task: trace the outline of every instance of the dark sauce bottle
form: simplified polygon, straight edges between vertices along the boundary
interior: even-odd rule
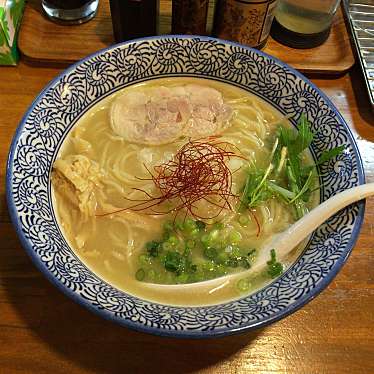
[[[209,0],[172,0],[172,34],[191,34],[202,35],[206,34],[207,22],[207,14],[208,10]]]
[[[113,29],[114,37],[116,42],[119,42],[140,37],[156,35],[157,33],[159,8],[159,0],[110,0],[110,5]]]

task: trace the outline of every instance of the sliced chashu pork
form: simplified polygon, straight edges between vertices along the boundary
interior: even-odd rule
[[[231,107],[225,104],[221,93],[217,90],[213,88],[201,86],[193,84],[185,85],[186,92],[189,98],[190,104],[192,108],[190,119],[184,129],[183,135],[190,137],[203,137],[218,134],[228,127],[233,111]]]
[[[182,136],[198,138],[218,134],[228,127],[233,110],[223,102],[222,94],[215,89],[193,84],[169,88],[162,86],[155,88],[143,88],[125,93],[115,99],[110,112],[112,129],[118,135],[131,142],[152,145],[164,144],[169,143]]]

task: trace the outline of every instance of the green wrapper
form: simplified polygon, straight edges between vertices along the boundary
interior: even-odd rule
[[[17,50],[17,33],[21,20],[24,7],[24,0],[0,0],[0,65],[15,65],[18,61],[19,56]]]

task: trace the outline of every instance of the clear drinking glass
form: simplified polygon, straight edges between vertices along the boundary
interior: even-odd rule
[[[294,0],[278,0],[278,5],[275,14],[275,27],[278,34],[283,34],[279,36],[287,39],[285,44],[303,42],[305,42],[305,47],[312,47],[316,45],[321,44],[326,40],[329,34],[333,18],[341,0],[310,0],[306,1]],[[272,30],[272,34],[278,40],[277,36]],[[299,45],[291,45],[296,47]]]
[[[99,0],[42,0],[42,7],[46,15],[52,20],[59,23],[68,24],[78,24],[86,22],[94,17],[96,14],[99,2]]]

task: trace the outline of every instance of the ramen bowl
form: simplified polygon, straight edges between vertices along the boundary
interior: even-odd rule
[[[58,223],[51,195],[51,174],[52,166],[62,143],[74,125],[87,111],[104,98],[125,87],[157,78],[170,77],[198,77],[232,84],[261,98],[287,117],[295,127],[303,112],[311,122],[315,137],[310,150],[315,160],[325,151],[344,144],[345,150],[337,158],[319,167],[320,201],[324,201],[339,192],[364,183],[364,175],[360,157],[353,136],[344,120],[328,98],[300,73],[278,60],[262,52],[233,43],[205,37],[185,36],[165,36],[136,40],[113,46],[89,56],[66,70],[50,83],[33,102],[20,123],[10,149],[7,173],[7,199],[12,220],[23,246],[35,264],[51,282],[74,300],[105,318],[134,329],[163,336],[202,338],[234,334],[267,325],[288,315],[303,306],[326,287],[346,261],[357,239],[364,214],[364,202],[353,204],[336,214],[314,232],[300,257],[281,277],[254,293],[236,300],[216,305],[192,307],[162,305],[133,296],[116,288],[96,275],[78,258],[66,240]]]

